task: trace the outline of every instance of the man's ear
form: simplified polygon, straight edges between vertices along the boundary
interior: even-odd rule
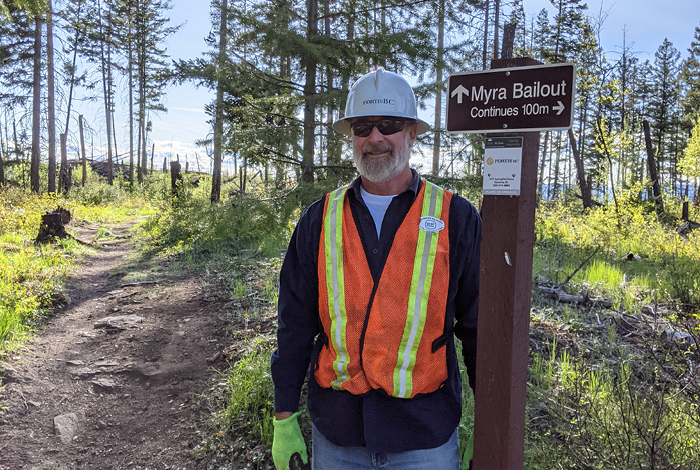
[[[417,124],[414,124],[409,127],[408,131],[409,133],[410,143],[411,147],[415,141],[417,137]]]

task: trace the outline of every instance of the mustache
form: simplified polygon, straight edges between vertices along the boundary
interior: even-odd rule
[[[375,153],[393,152],[394,148],[391,144],[384,142],[380,143],[369,143],[362,147],[362,154],[365,155],[369,153]]]

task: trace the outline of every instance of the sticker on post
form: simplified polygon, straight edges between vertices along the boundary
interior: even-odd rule
[[[523,137],[495,137],[486,139],[485,146],[483,184],[483,195],[503,195],[520,196],[520,191],[523,145]]]

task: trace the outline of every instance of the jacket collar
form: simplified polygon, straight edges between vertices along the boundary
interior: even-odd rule
[[[421,187],[422,181],[420,177],[414,169],[410,169],[413,175],[413,179],[407,188],[400,194],[404,194],[405,192],[410,191],[413,193],[412,199],[414,199],[418,193]],[[361,178],[359,175],[350,185],[349,187],[353,192],[357,200],[362,200],[361,195],[360,189],[361,185]]]

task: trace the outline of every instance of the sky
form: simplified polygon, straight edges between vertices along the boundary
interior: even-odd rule
[[[614,53],[620,53],[623,43],[623,30],[626,30],[627,43],[642,61],[654,59],[654,54],[665,38],[669,39],[685,58],[694,34],[694,28],[700,25],[700,0],[601,0],[589,0],[588,16],[605,18],[601,32],[601,42],[612,61]],[[152,137],[155,144],[156,167],[162,165],[163,157],[175,157],[180,154],[181,163],[186,155],[191,168],[196,165],[194,156],[197,152],[201,166],[208,160],[204,149],[193,144],[196,140],[206,138],[211,133],[211,126],[207,123],[208,117],[204,112],[204,105],[212,101],[215,95],[212,91],[187,84],[169,87],[166,104],[169,113],[154,117]],[[170,37],[166,45],[172,59],[192,59],[201,56],[208,48],[204,40],[210,29],[209,5],[206,1],[173,0],[170,12],[171,25],[182,24],[180,30]],[[554,10],[548,0],[523,0],[526,13],[528,17],[547,7],[552,18]],[[428,122],[434,122],[433,112],[429,109],[420,117]],[[118,141],[120,155],[126,146]],[[224,172],[233,164],[224,162]],[[118,134],[121,123],[117,120]]]

